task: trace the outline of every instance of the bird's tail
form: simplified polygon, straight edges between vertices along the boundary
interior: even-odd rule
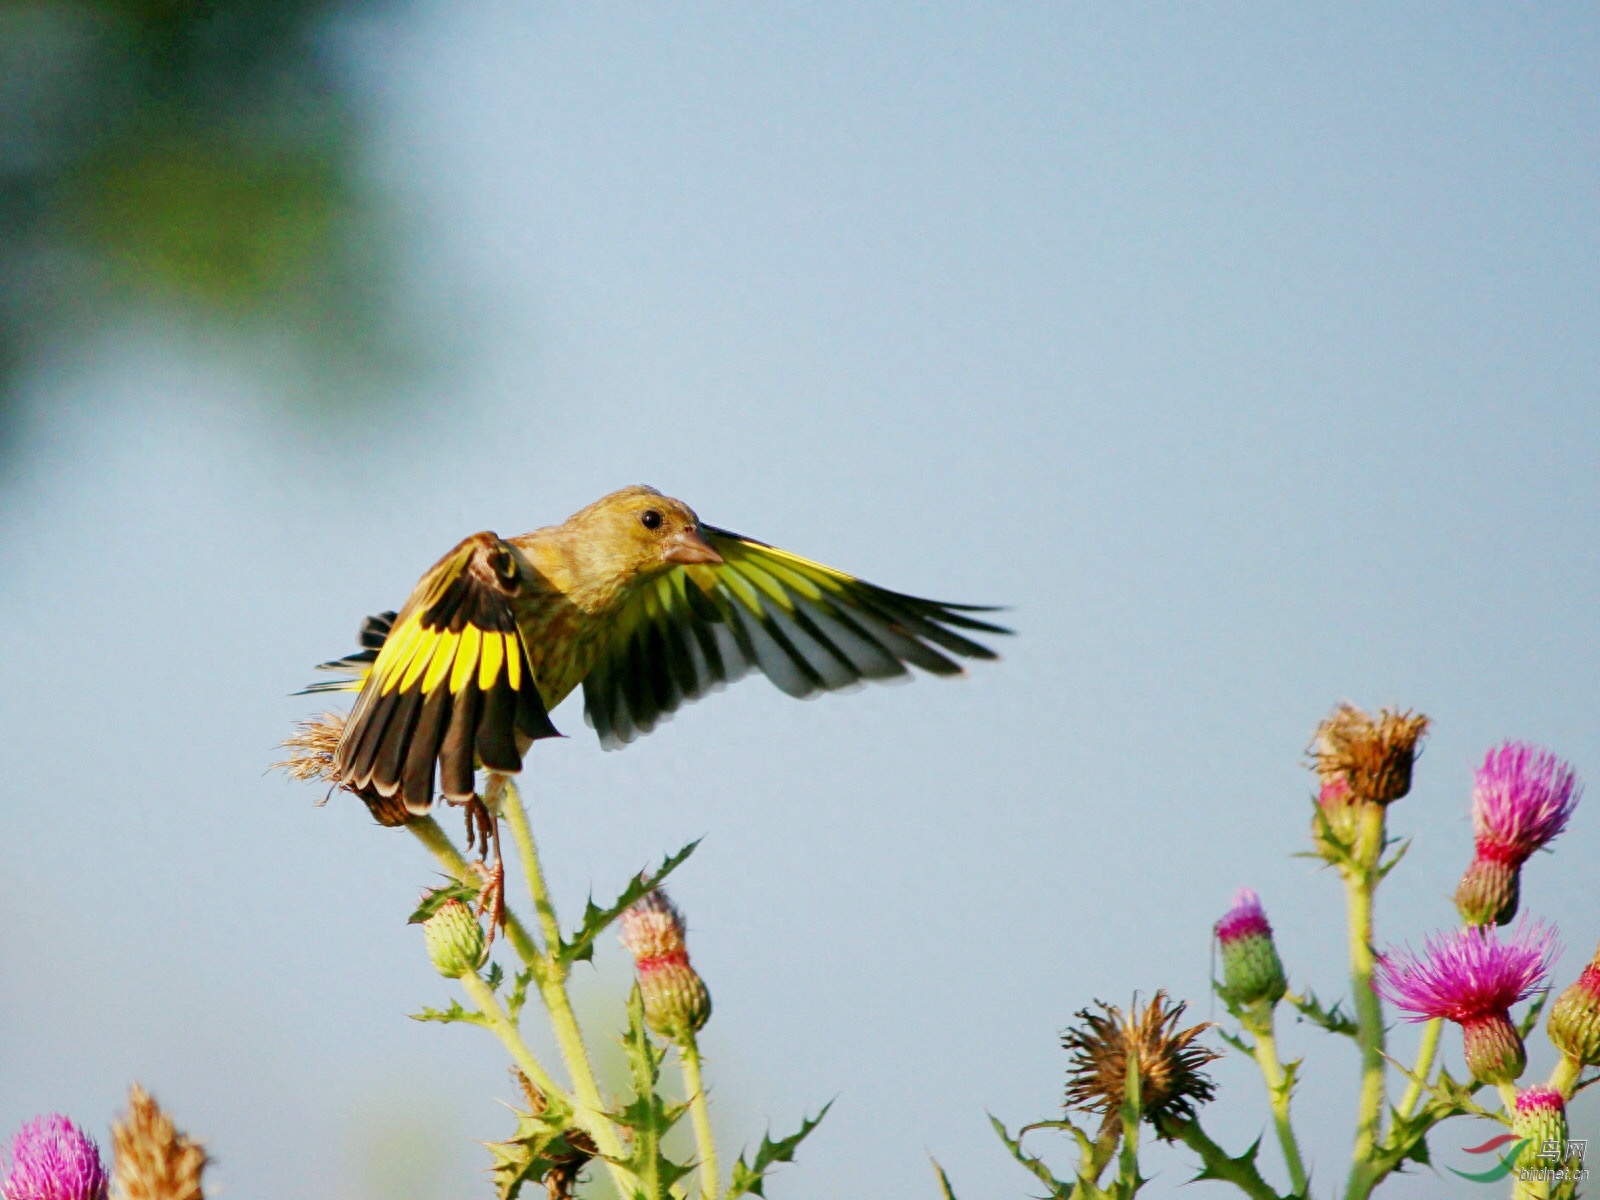
[[[358,638],[361,649],[342,658],[318,664],[316,670],[342,673],[346,678],[315,682],[297,694],[313,694],[361,690],[396,620],[397,613],[392,610],[366,617],[360,628]]]

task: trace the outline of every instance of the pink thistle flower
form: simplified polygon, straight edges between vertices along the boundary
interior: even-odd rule
[[[52,1113],[23,1125],[13,1139],[10,1149],[10,1169],[0,1188],[4,1200],[106,1200],[108,1181],[96,1143],[63,1115]]]
[[[1553,928],[1537,923],[1519,927],[1509,942],[1501,942],[1488,926],[1476,926],[1426,939],[1423,955],[1390,953],[1378,956],[1377,990],[1382,997],[1411,1014],[1410,1020],[1448,1019],[1462,1026],[1466,1063],[1476,1078],[1488,1084],[1512,1083],[1526,1066],[1525,1048],[1509,1016],[1510,1007],[1538,990],[1558,949]]]
[[[704,982],[689,962],[683,917],[662,890],[655,887],[620,916],[619,938],[635,959],[636,973],[648,1025],[663,1036],[684,1045],[704,1027],[711,1013],[711,1000]]]
[[[1571,766],[1547,750],[1525,743],[1508,741],[1490,750],[1475,777],[1472,809],[1476,855],[1457,888],[1457,907],[1468,924],[1507,924],[1518,910],[1521,866],[1537,851],[1545,847],[1566,828],[1583,790]]]
[[[1213,927],[1222,955],[1224,982],[1221,993],[1230,1004],[1249,1006],[1264,1003],[1275,1006],[1287,989],[1285,972],[1272,938],[1272,931],[1257,893],[1250,888],[1239,888],[1235,894],[1234,905]]]

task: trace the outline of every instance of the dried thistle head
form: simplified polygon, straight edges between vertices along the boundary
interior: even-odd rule
[[[553,1148],[546,1147],[546,1156],[551,1162],[541,1181],[546,1188],[548,1200],[572,1200],[580,1172],[598,1152],[590,1135],[578,1128],[568,1128],[561,1136],[567,1147],[566,1152],[553,1152]],[[535,1115],[545,1112],[548,1107],[548,1101],[543,1092],[518,1068],[512,1068],[512,1074],[529,1105],[528,1111]]]
[[[1203,1022],[1181,1031],[1176,1028],[1187,1003],[1170,1001],[1163,989],[1142,1009],[1136,1000],[1127,1016],[1120,1008],[1097,1000],[1098,1014],[1083,1008],[1076,1015],[1082,1025],[1066,1030],[1061,1041],[1071,1056],[1065,1102],[1068,1109],[1104,1114],[1108,1124],[1115,1122],[1126,1095],[1129,1059],[1138,1063],[1142,1118],[1154,1127],[1158,1135],[1169,1140],[1174,1136],[1172,1124],[1193,1119],[1197,1107],[1212,1099],[1216,1087],[1200,1068],[1221,1056],[1194,1041],[1214,1023]]]
[[[295,733],[280,745],[291,754],[285,760],[272,764],[272,769],[280,769],[297,781],[328,782],[330,796],[333,789],[340,787],[334,765],[334,756],[345,729],[346,714],[325,711],[318,716],[299,723]],[[344,787],[361,798],[379,824],[390,827],[404,825],[411,817],[400,795],[384,797],[371,787],[359,790]]]
[[[1386,805],[1406,795],[1411,785],[1413,767],[1419,744],[1430,720],[1423,714],[1382,709],[1376,719],[1346,702],[1319,725],[1310,752],[1324,784],[1340,779],[1346,784],[1353,802]]]
[[[113,1200],[203,1200],[201,1175],[209,1159],[200,1143],[177,1130],[172,1120],[136,1081],[130,1089],[128,1113],[112,1125],[112,1140],[114,1153]]]

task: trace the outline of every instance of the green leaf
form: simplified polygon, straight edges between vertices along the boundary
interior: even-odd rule
[[[941,1200],[957,1200],[946,1172],[938,1162],[930,1156],[930,1160],[936,1173],[940,1188]]]
[[[662,1055],[646,1031],[642,996],[636,983],[631,993],[628,1006],[629,1028],[623,1043],[629,1067],[634,1095],[627,1105],[611,1114],[614,1120],[632,1131],[629,1155],[614,1161],[639,1179],[642,1189],[637,1195],[643,1200],[671,1200],[671,1188],[694,1168],[669,1160],[662,1151],[661,1139],[688,1109],[687,1103],[669,1104],[657,1092]]]
[[[1378,881],[1382,880],[1399,865],[1409,850],[1413,839],[1408,837],[1397,841],[1398,847],[1388,861],[1379,867],[1378,874]]]
[[[479,893],[479,886],[476,882],[462,881],[456,881],[433,891],[424,897],[408,919],[408,924],[419,924],[431,917],[435,912],[449,900],[458,900],[467,903],[475,902]]]
[[[513,985],[506,1001],[506,1006],[509,1017],[514,1024],[518,1022],[532,980],[533,972],[530,968],[525,971],[517,973],[513,979]]]
[[[499,1200],[514,1200],[524,1183],[544,1183],[548,1174],[557,1172],[570,1178],[594,1156],[594,1147],[585,1134],[571,1127],[572,1111],[563,1105],[550,1105],[547,1097],[547,1107],[539,1113],[516,1109],[517,1124],[512,1136],[505,1141],[485,1144],[491,1155],[490,1172]]]
[[[635,876],[612,905],[602,909],[594,903],[592,896],[588,899],[582,925],[570,940],[563,939],[553,957],[562,968],[578,961],[586,961],[592,959],[594,940],[625,911],[655,887],[659,885],[695,851],[701,839],[696,839],[662,862],[654,874],[644,871]]]
[[[1248,1057],[1254,1058],[1254,1047],[1244,1041],[1242,1037],[1236,1036],[1218,1026],[1214,1028],[1218,1036],[1226,1043]]]
[[[1536,1026],[1549,997],[1549,991],[1545,991],[1538,994],[1523,1017],[1518,1023],[1518,1028],[1520,1036],[1525,1039]]]
[[[479,1011],[464,1009],[458,1000],[452,1000],[449,1008],[444,1010],[424,1007],[419,1013],[411,1014],[411,1019],[418,1021],[448,1023],[459,1022],[486,1026],[490,1024],[489,1018]]]
[[[1041,1127],[1039,1125],[1027,1126],[1014,1140],[1003,1123],[991,1114],[990,1121],[997,1135],[1016,1161],[1031,1173],[1050,1190],[1048,1200],[1070,1200],[1075,1184],[1059,1180],[1042,1160],[1026,1152],[1021,1145],[1021,1138],[1026,1129]]]
[[[748,1194],[764,1197],[765,1179],[771,1168],[780,1163],[792,1163],[797,1147],[822,1121],[832,1104],[831,1100],[818,1111],[815,1117],[804,1119],[799,1130],[788,1137],[774,1142],[767,1133],[748,1164],[742,1151],[735,1163],[730,1184],[723,1196],[723,1200],[731,1200]]]
[[[1309,990],[1301,997],[1291,993],[1285,997],[1301,1016],[1331,1033],[1356,1038],[1359,1030],[1358,1023],[1341,1012],[1341,1002],[1335,1002],[1331,1008],[1324,1008],[1313,993]]]
[[[1255,1164],[1261,1144],[1260,1136],[1238,1156],[1227,1156],[1224,1151],[1216,1162],[1207,1162],[1190,1182],[1206,1180],[1235,1181],[1242,1177],[1259,1177],[1259,1172]]]
[[[485,983],[491,991],[497,991],[504,979],[503,972],[499,964],[495,962],[490,964],[489,968],[485,975]]]

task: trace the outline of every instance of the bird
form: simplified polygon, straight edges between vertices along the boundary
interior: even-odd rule
[[[942,677],[965,673],[952,656],[985,661],[999,656],[968,634],[1009,634],[1010,630],[972,614],[996,612],[996,607],[938,602],[894,592],[754,539],[703,523],[688,505],[642,484],[612,492],[557,524],[505,539],[487,530],[465,538],[425,573],[401,608],[368,617],[359,630],[360,650],[319,667],[344,677],[312,685],[307,692],[359,692],[332,753],[331,778],[364,798],[386,825],[429,812],[437,796],[457,805],[474,801],[476,770],[516,775],[532,742],[559,735],[548,713],[581,685],[586,718],[606,749],[616,749],[650,732],[679,707],[756,670],[789,695],[801,698],[908,675],[908,665]]]

